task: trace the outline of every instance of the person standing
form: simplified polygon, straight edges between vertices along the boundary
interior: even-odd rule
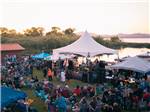
[[[65,72],[63,69],[61,72],[61,77],[60,75],[61,81],[61,82],[65,82],[66,79]]]
[[[66,75],[67,83],[70,83],[71,76],[71,72],[68,70],[66,70],[65,77]]]
[[[47,68],[45,66],[43,69],[43,75],[44,73],[43,77],[46,78],[47,70]]]
[[[81,90],[78,84],[74,90],[73,89],[73,93],[74,93],[78,96],[80,96],[81,92]]]
[[[48,80],[51,81],[52,81],[52,72],[50,68],[49,67],[47,74],[48,76]]]
[[[80,101],[79,103],[80,107],[80,112],[89,112],[89,106],[87,101],[84,96]]]
[[[56,107],[58,108],[58,112],[67,112],[67,105],[66,100],[62,95],[60,92],[58,95],[58,97],[55,102]]]

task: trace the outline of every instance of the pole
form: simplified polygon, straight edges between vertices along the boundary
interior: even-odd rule
[[[119,53],[117,53],[118,60],[120,60],[119,55]]]

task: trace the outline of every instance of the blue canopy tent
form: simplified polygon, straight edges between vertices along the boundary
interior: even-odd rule
[[[42,52],[44,53],[37,54],[31,57],[34,59],[43,59],[51,55],[47,53]]]
[[[17,101],[18,100],[23,99],[27,97],[26,93],[22,92],[23,91],[18,91],[8,87],[1,87],[1,108],[8,106],[13,103]]]
[[[52,55],[48,56],[43,59],[48,61],[51,60],[52,60]]]

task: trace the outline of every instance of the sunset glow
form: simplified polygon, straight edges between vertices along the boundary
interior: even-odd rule
[[[109,0],[102,1],[102,0],[67,0],[7,0],[3,0],[1,6],[1,20],[0,26],[17,29],[15,30],[20,31],[21,31],[26,28],[28,28],[34,26],[39,26],[44,27],[46,31],[50,30],[52,26],[57,26],[63,29],[70,27],[76,28],[76,31],[83,31],[88,30],[89,32],[93,32],[101,34],[107,34],[130,33],[150,33],[149,28],[150,23],[149,22],[149,11],[150,13],[148,6],[149,5],[148,0],[111,0],[111,2],[109,2]]]

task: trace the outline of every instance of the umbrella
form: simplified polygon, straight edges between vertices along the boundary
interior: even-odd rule
[[[39,53],[41,54],[37,54],[31,57],[34,59],[43,59],[51,55],[47,53]]]
[[[18,100],[23,99],[27,97],[26,93],[22,92],[23,91],[18,91],[11,88],[5,87],[1,87],[1,106],[2,108],[8,106],[13,103],[17,101]]]

